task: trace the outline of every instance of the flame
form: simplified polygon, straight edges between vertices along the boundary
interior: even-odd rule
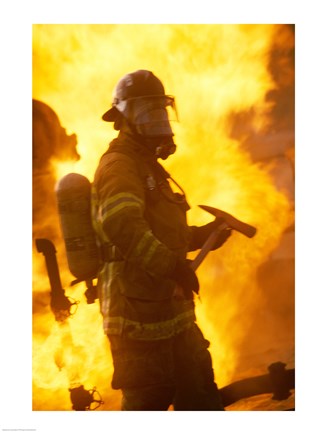
[[[163,81],[167,93],[175,95],[180,121],[174,128],[178,148],[176,154],[165,162],[166,168],[184,188],[192,207],[188,215],[189,224],[199,225],[211,221],[211,216],[199,209],[198,203],[220,208],[257,227],[257,235],[251,240],[235,232],[221,249],[209,255],[198,271],[201,288],[201,302],[197,301],[198,323],[209,340],[218,386],[226,385],[239,376],[243,351],[249,347],[249,332],[253,329],[257,339],[261,337],[253,325],[264,303],[264,298],[257,279],[257,269],[268,260],[281,241],[283,232],[294,222],[293,204],[286,191],[278,189],[269,170],[252,160],[251,155],[242,145],[254,137],[264,137],[274,133],[279,120],[274,116],[277,99],[268,97],[293,83],[293,74],[283,59],[279,65],[283,71],[278,79],[270,69],[272,51],[276,46],[281,53],[293,48],[293,37],[288,26],[268,25],[33,25],[33,97],[46,103],[54,109],[68,133],[77,133],[80,159],[77,163],[54,161],[56,180],[71,171],[86,175],[91,181],[100,156],[116,133],[111,126],[101,121],[100,117],[110,105],[113,87],[121,76],[137,69],[150,69]],[[71,297],[81,299],[77,312],[64,323],[56,323],[44,298],[34,312],[34,356],[33,361],[34,409],[71,409],[67,389],[77,381],[89,388],[96,386],[107,402],[102,409],[118,409],[119,395],[110,390],[112,366],[107,340],[102,333],[98,304],[88,305],[83,300],[82,286],[76,289],[68,288]],[[34,293],[47,291],[46,273],[40,256],[34,251]],[[71,276],[66,269],[62,239],[58,239],[57,246],[64,287],[69,287]],[[244,127],[235,132],[235,122],[243,112],[246,117]],[[264,335],[265,344],[275,342]]]

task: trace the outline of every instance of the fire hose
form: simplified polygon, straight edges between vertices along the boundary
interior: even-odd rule
[[[272,399],[279,401],[286,400],[291,394],[290,390],[295,389],[295,369],[285,369],[285,364],[281,362],[277,362],[271,364],[268,368],[269,374],[267,374],[249,378],[234,382],[220,389],[220,391],[224,407],[228,406],[242,399],[263,394],[273,394]]]

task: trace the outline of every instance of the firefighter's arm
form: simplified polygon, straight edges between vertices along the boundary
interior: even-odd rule
[[[155,276],[167,276],[173,274],[177,261],[176,255],[154,236],[144,216],[144,204],[145,194],[144,187],[136,166],[132,159],[126,155],[119,153],[117,154],[110,154],[100,173],[100,178],[96,185],[98,200],[98,217],[106,237],[117,247],[126,260],[134,262],[149,273]]]

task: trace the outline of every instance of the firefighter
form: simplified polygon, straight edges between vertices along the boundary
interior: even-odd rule
[[[174,97],[165,94],[163,83],[151,72],[146,70],[138,70],[122,77],[115,88],[112,106],[102,117],[104,121],[111,122],[119,133],[102,156],[94,176],[92,199],[92,218],[102,254],[102,265],[98,275],[98,291],[104,330],[109,339],[114,369],[111,385],[113,389],[122,389],[122,410],[168,410],[171,404],[175,410],[224,410],[214,376],[208,342],[197,325],[194,307],[194,293],[199,293],[199,282],[186,257],[187,252],[199,249],[220,222],[216,220],[200,227],[187,225],[186,214],[189,207],[182,189],[176,192],[170,176],[158,161],[172,155],[176,148],[170,122],[176,113]],[[214,249],[220,247],[228,238],[230,231],[224,230],[220,234]]]

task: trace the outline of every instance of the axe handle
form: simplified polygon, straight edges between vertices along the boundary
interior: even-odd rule
[[[220,225],[219,225],[215,231],[213,231],[205,242],[200,251],[190,265],[193,270],[196,271],[199,266],[205,258],[207,254],[211,251],[218,237],[220,232],[224,229],[229,227],[227,223],[224,222]]]

